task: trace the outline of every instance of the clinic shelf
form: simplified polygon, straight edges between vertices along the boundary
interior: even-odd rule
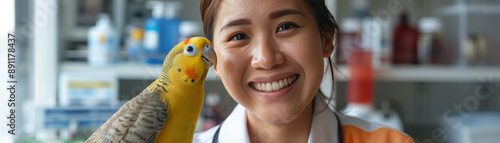
[[[118,78],[122,79],[141,80],[152,80],[156,79],[159,75],[161,71],[161,65],[148,65],[133,63],[121,63],[109,66],[103,67],[97,67],[88,65],[86,62],[64,62],[59,66],[60,71],[67,71],[90,72],[108,72],[112,73],[117,74]],[[219,79],[215,73],[211,67],[205,80],[209,81]]]
[[[500,67],[467,67],[445,66],[414,66],[407,65],[403,66],[390,66],[377,69],[375,73],[375,80],[380,81],[396,81],[419,82],[473,82],[489,77],[491,74],[492,80],[500,80]],[[142,79],[151,80],[156,79],[160,73],[161,69],[161,65],[146,65],[130,63],[122,63],[106,67],[97,67],[91,66],[84,62],[63,62],[60,66],[60,71],[99,72],[111,72],[117,74],[120,79],[144,80]],[[349,74],[349,70],[347,66],[339,66],[336,75],[337,80],[342,81],[348,80]],[[217,80],[219,79],[211,67],[207,76],[207,81]]]
[[[375,70],[375,81],[392,81],[415,82],[478,82],[486,79],[491,76],[492,80],[500,81],[500,67],[465,67],[443,66],[392,66],[388,67],[380,68]],[[335,74],[338,81],[344,81],[348,80],[349,74],[349,70],[347,66],[338,66],[339,71]]]
[[[493,14],[497,15],[500,14],[500,4],[479,3],[455,3],[455,4],[447,6],[441,8],[436,11],[436,14],[445,16],[454,15],[458,15],[462,13],[475,14]]]
[[[54,129],[61,129],[70,128],[71,124],[75,124],[80,128],[89,128],[93,129],[97,128],[105,122],[117,111],[118,111],[125,102],[121,102],[115,105],[109,106],[78,106],[74,107],[70,106],[66,107],[40,107],[36,108],[38,116],[41,117],[40,120],[37,120],[39,128]]]

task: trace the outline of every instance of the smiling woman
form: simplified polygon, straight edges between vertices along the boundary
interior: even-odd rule
[[[323,0],[295,1],[277,0],[273,1],[259,0],[233,0],[229,1],[217,0],[201,0],[201,12],[205,33],[208,39],[212,41],[217,57],[218,64],[213,68],[222,81],[227,91],[239,104],[223,124],[207,131],[195,135],[194,142],[324,142],[364,142],[368,141],[397,142],[413,142],[413,140],[405,134],[392,129],[386,128],[336,113],[328,108],[331,99],[326,98],[319,89],[324,73],[324,58],[328,58],[329,69],[333,71],[333,66],[330,57],[334,49],[333,40],[337,38],[338,28],[334,18],[327,9]]]

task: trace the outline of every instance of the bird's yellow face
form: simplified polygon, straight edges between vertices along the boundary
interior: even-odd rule
[[[169,71],[169,75],[172,81],[181,85],[193,85],[203,83],[205,79],[209,67],[216,63],[216,56],[211,43],[208,39],[201,37],[193,37],[182,42],[173,48],[170,54],[175,54],[172,60],[173,60],[171,67]]]

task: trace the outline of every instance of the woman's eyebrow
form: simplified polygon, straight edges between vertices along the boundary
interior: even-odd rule
[[[251,20],[249,19],[244,18],[246,19],[239,19],[231,21],[226,24],[222,27],[220,31],[221,31],[226,28],[233,26],[245,25],[249,25],[252,24]]]
[[[297,10],[293,9],[283,9],[285,10],[281,10],[273,12],[269,14],[269,19],[275,19],[283,16],[292,14],[296,14],[304,16],[304,14]]]

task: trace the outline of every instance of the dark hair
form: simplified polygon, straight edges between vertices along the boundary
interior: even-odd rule
[[[316,21],[320,34],[322,37],[322,41],[325,40],[333,44],[333,40],[338,43],[340,30],[337,23],[335,19],[331,13],[328,9],[325,4],[325,0],[304,0],[307,4],[309,8],[312,12]],[[213,40],[213,31],[214,21],[217,15],[218,9],[222,0],[200,0],[200,12],[203,24],[204,31],[205,37],[211,41]],[[331,58],[332,57],[328,57],[328,66],[324,73],[327,73],[327,69],[331,70],[332,83],[334,83],[335,79],[334,72],[333,72],[336,67]],[[328,99],[328,106],[332,100],[333,96],[333,91],[334,85],[332,84],[332,90],[330,98],[326,97],[319,89],[318,91],[321,96],[318,98]],[[333,39],[325,39],[329,37],[328,34],[332,34]],[[338,48],[336,44],[334,49]]]

